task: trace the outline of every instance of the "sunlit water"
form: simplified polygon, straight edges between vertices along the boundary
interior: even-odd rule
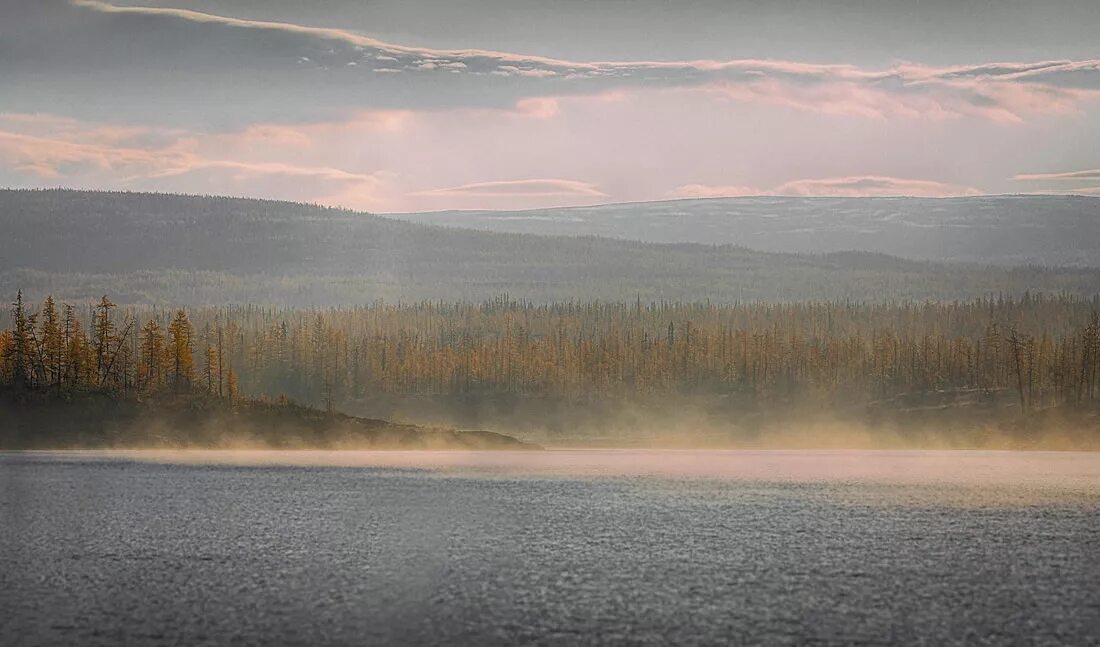
[[[1100,453],[798,451],[605,451],[530,452],[156,452],[0,453],[0,644],[378,644],[653,643],[951,643],[1100,644]]]

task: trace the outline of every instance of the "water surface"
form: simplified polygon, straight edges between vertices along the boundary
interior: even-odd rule
[[[1100,644],[1100,453],[803,451],[599,451],[527,452],[60,452],[0,454],[0,644],[374,644],[393,641],[406,644],[799,643],[947,643]]]

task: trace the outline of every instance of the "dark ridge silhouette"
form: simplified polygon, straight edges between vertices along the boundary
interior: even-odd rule
[[[1100,269],[1027,266],[1010,268],[915,261],[874,253],[785,254],[755,251],[734,245],[658,244],[593,237],[554,237],[430,227],[352,211],[283,202],[205,196],[54,190],[0,190],[0,225],[5,237],[0,263],[0,290],[10,294],[21,288],[32,301],[50,294],[70,302],[109,292],[117,303],[193,305],[251,302],[298,306],[325,306],[385,300],[459,299],[482,300],[508,293],[535,301],[607,299],[747,301],[965,299],[999,293],[1022,294],[1025,290],[1093,295],[1100,285]]]
[[[18,391],[0,386],[0,450],[41,449],[154,448],[383,449],[488,450],[540,449],[535,445],[500,433],[424,427],[332,413],[291,403],[244,399],[232,403],[203,394],[165,395],[144,398],[101,392],[68,393],[60,396],[48,390]]]
[[[1025,265],[1100,266],[1100,197],[1064,195],[998,195],[950,198],[882,197],[791,197],[773,196],[697,199],[508,211],[448,211],[392,215],[406,221],[510,233],[593,235],[658,243],[688,242],[714,244],[734,244],[765,251],[789,253],[817,253],[856,250],[923,260],[988,263],[1006,266]]]

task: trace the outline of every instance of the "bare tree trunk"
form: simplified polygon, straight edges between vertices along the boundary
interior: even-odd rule
[[[1027,412],[1027,404],[1025,397],[1023,382],[1023,376],[1020,353],[1020,340],[1016,331],[1013,327],[1010,332],[1007,340],[1013,352],[1017,382],[1018,393],[1022,412]]]

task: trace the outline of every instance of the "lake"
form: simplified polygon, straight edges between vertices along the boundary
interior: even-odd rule
[[[164,645],[230,644],[805,644],[1100,644],[1100,454],[1064,452],[562,450],[539,452],[0,452],[0,645],[135,644]]]

